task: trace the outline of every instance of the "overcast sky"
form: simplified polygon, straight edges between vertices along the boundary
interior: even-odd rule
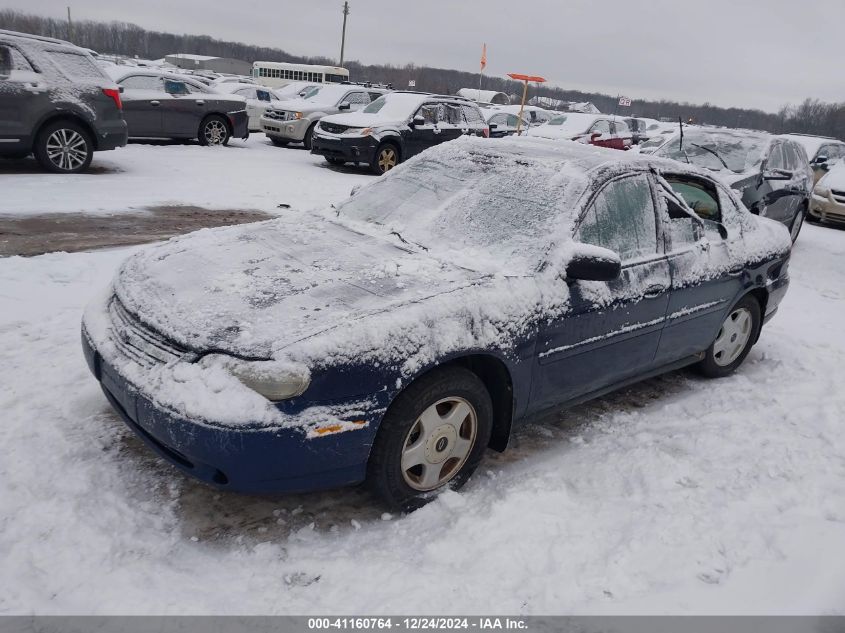
[[[487,74],[501,76],[510,71],[537,74],[562,87],[644,98],[659,98],[776,110],[785,103],[796,103],[809,96],[829,101],[845,101],[845,85],[842,70],[845,59],[845,0],[530,0],[351,0],[345,57],[366,63],[415,64],[478,71],[482,41],[488,45]],[[339,56],[342,0],[241,0],[237,2],[197,0],[4,0],[5,7],[62,18],[70,1],[74,19],[130,21],[148,29],[197,34],[279,48],[298,55]]]

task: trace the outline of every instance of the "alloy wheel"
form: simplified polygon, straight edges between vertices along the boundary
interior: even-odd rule
[[[378,165],[381,172],[385,172],[390,170],[396,166],[397,162],[397,158],[395,150],[390,147],[385,147],[379,152],[378,159]]]
[[[64,171],[72,171],[81,167],[88,158],[89,150],[87,141],[82,135],[71,129],[61,128],[56,130],[48,137],[46,145],[46,152],[49,159],[55,166]]]
[[[204,128],[204,137],[209,145],[218,145],[224,142],[227,135],[227,131],[224,123],[216,119],[208,122]]]
[[[722,367],[730,365],[741,355],[751,337],[753,326],[753,319],[750,311],[744,307],[733,310],[723,324],[713,345],[713,357],[716,364]]]
[[[472,451],[476,440],[478,429],[478,418],[474,407],[465,399],[458,397],[449,397],[438,401],[425,409],[412,426],[405,439],[401,459],[401,468],[405,484],[418,491],[430,491],[444,485],[458,473]]]

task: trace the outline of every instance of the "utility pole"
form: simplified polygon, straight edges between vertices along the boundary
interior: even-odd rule
[[[346,27],[347,21],[347,17],[349,14],[349,3],[345,0],[343,8],[343,19],[342,38],[340,56],[340,67],[343,67],[344,60],[345,38]]]
[[[68,33],[68,40],[71,41],[73,40],[73,29],[71,17],[71,10],[70,6],[67,6]]]

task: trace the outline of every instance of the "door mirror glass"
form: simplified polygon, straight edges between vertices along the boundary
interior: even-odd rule
[[[185,95],[190,94],[187,86],[184,82],[166,79],[164,81],[165,93],[176,96]]]
[[[351,109],[351,105],[349,102],[345,101],[341,103],[340,103],[338,107],[339,110],[349,110]]]
[[[828,162],[828,156],[823,154],[815,157],[814,161],[813,159],[813,164],[817,165],[821,165]]]
[[[411,122],[412,126],[422,126],[426,125],[426,121],[424,117],[423,116],[418,114],[418,115],[414,116]]]
[[[620,275],[621,269],[621,258],[617,253],[602,247],[579,243],[575,243],[574,251],[565,268],[565,276],[567,280],[604,281],[612,281]]]

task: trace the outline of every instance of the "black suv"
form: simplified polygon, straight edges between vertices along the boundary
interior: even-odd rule
[[[0,157],[20,158],[32,153],[46,170],[61,173],[74,173],[86,170],[90,165],[94,151],[109,150],[126,145],[127,129],[121,113],[122,106],[118,87],[100,68],[87,51],[63,41],[0,30]]]
[[[322,155],[332,164],[350,162],[369,165],[374,172],[380,174],[391,169],[401,162],[430,147],[459,137],[465,134],[489,137],[490,130],[477,104],[465,98],[416,92],[397,91],[383,95],[358,112],[328,116],[321,119],[312,135],[312,153]]]

